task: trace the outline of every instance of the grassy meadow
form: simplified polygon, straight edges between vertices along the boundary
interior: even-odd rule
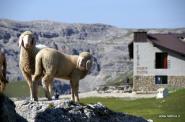
[[[91,98],[87,98],[81,99],[81,102],[86,104],[91,103],[95,103],[100,102],[105,105],[109,108],[114,111],[127,113],[130,114],[143,117],[146,119],[151,119],[155,121],[153,122],[185,122],[185,89],[182,89],[170,94],[169,96],[163,99],[147,98],[143,99],[129,100],[118,98],[97,98],[93,97]]]
[[[29,97],[30,93],[29,94],[29,89],[28,85],[26,81],[16,81],[14,82],[10,82],[7,86],[5,92],[6,95],[10,97],[23,98]],[[43,96],[44,98],[44,90],[41,88],[43,87],[39,88],[39,96]]]

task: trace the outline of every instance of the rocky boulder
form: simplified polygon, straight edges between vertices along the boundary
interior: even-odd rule
[[[32,101],[21,100],[23,101],[19,101],[15,102],[17,112],[29,121],[32,122],[81,122],[130,122],[147,122],[146,120],[140,117],[137,117],[130,115],[127,114],[114,112],[109,109],[100,103],[84,105],[75,103],[70,101],[63,101],[59,100],[47,101],[31,102]]]
[[[14,102],[4,95],[2,94],[0,94],[0,121],[3,122],[27,122],[27,120],[22,117],[18,114],[17,114],[15,110],[15,106]]]

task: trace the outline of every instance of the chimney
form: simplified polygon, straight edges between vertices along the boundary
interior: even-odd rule
[[[145,31],[137,31],[139,32],[134,32],[134,42],[147,42],[147,32]]]

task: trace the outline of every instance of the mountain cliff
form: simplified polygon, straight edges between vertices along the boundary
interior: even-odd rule
[[[118,28],[110,25],[100,24],[83,24],[77,23],[73,24],[63,23],[48,21],[25,21],[27,22],[8,20],[4,19],[0,19],[0,46],[1,50],[5,52],[7,59],[7,76],[10,81],[15,81],[24,79],[20,71],[18,63],[19,63],[19,56],[20,50],[18,46],[18,38],[22,31],[31,30],[35,35],[37,40],[37,44],[43,44],[49,47],[55,48],[65,53],[70,54],[77,54],[82,51],[90,51],[93,55],[93,65],[91,73],[84,79],[80,81],[80,90],[85,91],[92,90],[98,86],[106,83],[112,81],[118,80],[122,81],[126,77],[132,76],[132,72],[133,62],[129,58],[128,49],[128,45],[133,39],[133,32],[138,30],[136,29],[130,29]],[[151,33],[178,33],[185,32],[184,27],[179,29],[147,29],[145,30]]]

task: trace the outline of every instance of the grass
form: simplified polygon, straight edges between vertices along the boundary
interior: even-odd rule
[[[163,99],[148,98],[146,99],[129,100],[116,98],[94,98],[96,97],[91,98],[87,98],[81,99],[81,102],[86,104],[91,103],[95,103],[100,102],[105,105],[109,108],[114,111],[127,113],[130,114],[143,117],[146,119],[151,119],[155,121],[153,122],[185,122],[185,89],[181,89],[183,90],[179,90],[176,92],[172,93],[167,97]]]
[[[30,95],[29,89],[28,85],[26,81],[16,81],[14,82],[10,82],[7,86],[5,92],[6,95],[10,97],[14,97],[21,98],[29,97]],[[44,96],[44,90],[41,88],[39,88],[39,94],[40,98],[42,96]]]

